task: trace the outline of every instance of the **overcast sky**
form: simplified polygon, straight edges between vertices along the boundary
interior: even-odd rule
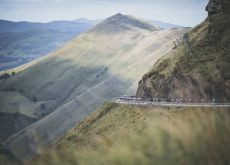
[[[194,26],[199,23],[206,18],[207,14],[205,11],[205,7],[209,0],[0,0],[0,19],[19,21],[47,22],[55,20],[73,20],[78,18],[99,19],[105,18],[115,14],[119,12],[125,14],[132,15],[141,18],[156,20],[173,23],[186,26]]]

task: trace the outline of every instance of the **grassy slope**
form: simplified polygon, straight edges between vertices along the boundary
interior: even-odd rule
[[[141,97],[162,97],[167,96],[170,98],[191,98],[195,101],[199,102],[202,98],[208,101],[214,98],[219,102],[229,102],[230,98],[230,73],[225,71],[230,70],[230,36],[230,29],[229,31],[230,23],[229,16],[213,17],[210,22],[207,20],[193,29],[189,33],[191,46],[193,54],[193,59],[188,53],[184,46],[180,46],[161,59],[158,63],[154,65],[153,69],[143,77],[139,84],[139,88],[137,94]]]
[[[173,39],[175,33],[180,34],[184,31],[166,31],[164,32],[148,33],[136,32],[130,32],[117,34],[116,36],[111,34],[99,35],[96,33],[91,33],[85,34],[69,43],[62,48],[54,52],[48,57],[38,61],[38,63],[33,62],[33,65],[26,69],[2,84],[1,89],[3,90],[12,89],[24,95],[30,100],[35,96],[39,101],[52,100],[57,100],[57,106],[64,102],[66,99],[70,100],[91,87],[103,81],[109,77],[113,76],[125,81],[130,87],[133,92],[136,88],[138,80],[136,77],[140,77],[151,65],[149,61],[152,59],[152,63],[162,56],[157,56],[161,54],[161,53],[169,50],[160,50],[164,45],[171,46],[171,42],[167,42],[171,40],[166,38],[169,34]],[[158,39],[158,34],[162,34],[162,39]],[[30,77],[29,79],[25,79],[24,77]],[[97,78],[97,73],[100,77]],[[71,92],[73,95],[69,96]],[[19,66],[19,71],[21,70]]]
[[[37,132],[41,138],[38,143],[44,142],[44,144],[51,143],[63,134],[80,120],[85,117],[104,101],[112,99],[112,97],[124,94],[132,94],[135,92],[139,77],[145,73],[154,62],[171,49],[173,45],[171,41],[176,37],[183,34],[188,29],[178,29],[162,31],[152,31],[136,28],[129,25],[129,29],[118,33],[98,33],[96,29],[86,33],[71,41],[61,48],[53,52],[49,55],[41,59],[36,61],[31,65],[28,64],[23,66],[24,70],[19,67],[20,72],[16,69],[16,75],[4,81],[0,81],[0,89],[6,92],[19,92],[31,102],[35,96],[39,102],[44,102],[45,104],[52,103],[51,108],[46,110],[49,112],[54,111],[54,112],[18,133],[5,142],[7,146],[15,155],[21,158],[26,158],[36,153],[36,143],[28,144],[27,142],[28,134],[33,134],[33,132]],[[34,112],[37,108],[34,103]],[[119,26],[119,21],[116,25]],[[52,130],[52,135],[49,134]],[[28,152],[29,149],[32,153]]]
[[[228,110],[198,108],[198,109],[183,108],[179,109],[167,109],[147,107],[140,107],[126,106],[108,103],[104,105],[74,128],[68,132],[66,136],[58,142],[52,150],[49,150],[42,155],[33,160],[33,164],[41,165],[45,163],[49,165],[68,164],[158,164],[226,164],[230,163],[228,152],[230,148],[230,143],[229,138],[230,133],[229,124],[230,114]]]

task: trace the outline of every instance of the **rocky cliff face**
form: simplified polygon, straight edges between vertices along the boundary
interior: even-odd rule
[[[206,11],[208,11],[209,16],[217,14],[223,14],[223,1],[221,0],[210,0],[206,8]]]
[[[216,15],[221,15],[226,14],[230,12],[229,9],[230,1],[228,0],[210,0],[206,8],[206,11],[208,11],[209,16]]]
[[[187,50],[185,44],[180,46],[173,50],[156,63],[150,71],[146,74],[143,77],[139,84],[137,91],[137,96],[145,99],[150,98],[150,99],[159,98],[165,98],[169,100],[181,99],[185,100],[192,100],[192,102],[199,102],[203,101],[207,102],[213,100],[217,102],[230,102],[230,72],[229,74],[230,66],[230,23],[229,12],[230,10],[229,1],[219,0],[211,0],[206,8],[209,13],[209,17],[201,24],[191,30],[188,34],[189,38],[189,42],[193,56],[189,55]]]

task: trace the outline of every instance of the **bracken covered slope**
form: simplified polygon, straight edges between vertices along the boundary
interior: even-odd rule
[[[202,23],[193,29],[188,33],[189,37],[189,43],[191,48],[192,54],[189,54],[187,47],[184,45],[178,47],[165,56],[154,65],[151,71],[144,75],[142,80],[139,82],[139,86],[137,92],[138,97],[153,99],[155,97],[164,97],[169,100],[176,99],[192,99],[193,102],[200,102],[201,100],[207,102],[214,99],[217,102],[230,102],[230,26],[230,19],[229,14],[230,6],[228,1],[222,1],[219,3],[225,7],[220,7],[220,11],[215,5],[216,2],[210,1],[207,10],[209,10],[209,17]]]

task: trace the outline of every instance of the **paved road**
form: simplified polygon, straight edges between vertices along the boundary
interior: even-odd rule
[[[143,101],[127,100],[113,99],[112,102],[114,103],[130,105],[147,106],[154,106],[171,107],[219,107],[230,108],[230,103],[181,103],[165,102],[159,102]]]

